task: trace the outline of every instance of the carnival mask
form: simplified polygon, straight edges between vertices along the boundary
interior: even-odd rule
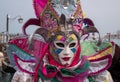
[[[75,34],[69,34],[68,38],[67,36],[59,35],[56,37],[55,41],[53,41],[52,51],[53,49],[54,52],[54,56],[55,54],[54,58],[55,56],[59,62],[63,65],[66,66],[70,66],[75,56],[78,46],[78,40]]]

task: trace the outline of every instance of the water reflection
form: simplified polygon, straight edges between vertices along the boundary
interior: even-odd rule
[[[120,39],[111,39],[111,41],[112,41],[119,45],[120,47]]]

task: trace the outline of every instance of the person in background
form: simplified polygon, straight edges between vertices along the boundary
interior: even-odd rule
[[[0,48],[0,78],[2,75],[2,62],[4,59],[3,49],[1,45]]]

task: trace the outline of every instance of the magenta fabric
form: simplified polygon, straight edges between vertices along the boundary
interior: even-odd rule
[[[46,54],[46,52],[47,52],[49,47],[49,43],[45,44],[47,45],[43,45],[45,46],[42,50],[42,55],[38,64],[35,70],[34,82],[37,82],[38,78],[38,74],[40,66],[42,62],[43,58]]]
[[[88,75],[93,76],[105,71],[106,70],[111,66],[112,62],[112,58],[111,54],[107,54],[109,55],[104,56],[101,58],[96,59],[92,60],[89,61],[92,63],[97,62],[103,60],[108,59],[108,63],[105,65],[105,67],[94,72],[95,71],[91,72],[90,73],[90,74]]]
[[[43,12],[48,2],[48,0],[34,0],[33,4],[34,2],[34,7],[37,18],[40,18],[41,13]]]
[[[90,18],[84,18],[84,23],[90,26],[95,26],[93,22]]]
[[[31,19],[30,19],[26,22],[22,28],[24,35],[27,35],[26,30],[29,25],[33,25],[40,26],[40,19],[33,18]]]
[[[78,75],[74,77],[62,77],[62,82],[84,82],[85,80],[88,76],[88,71],[87,71],[82,74],[83,76],[82,78],[81,74]]]
[[[35,72],[34,71],[32,72],[28,71],[30,70],[24,69],[23,69],[19,63],[18,64],[19,60],[20,60],[27,63],[27,62],[30,63],[35,63],[36,65],[36,60],[23,60],[15,54],[14,53],[14,58],[17,65],[20,70],[23,70],[21,71],[29,74],[34,74]]]
[[[42,51],[44,47],[45,44],[47,44],[43,42],[36,39],[35,41],[34,39],[34,50],[32,51],[29,49],[28,44],[28,38],[26,37],[19,37],[15,39],[12,39],[10,42],[10,43],[15,45],[21,49],[22,50],[28,53],[29,54],[33,54],[33,55],[37,57],[35,58],[40,58],[42,53]]]
[[[58,71],[50,73],[49,75],[46,68],[46,66],[43,66],[42,71],[43,73],[46,77],[51,78],[55,77],[58,72]]]
[[[59,77],[62,78],[62,82],[84,82],[84,80],[88,77],[89,73],[89,70],[86,71],[77,75],[75,75],[72,77],[68,77],[62,76],[60,73]],[[57,71],[53,72],[52,72],[49,74],[47,73],[46,66],[43,66],[42,71],[45,76],[49,78],[52,78],[56,76],[56,74],[59,74],[60,70],[61,69],[65,67],[61,67],[55,66],[57,67]],[[80,60],[82,60],[80,66],[80,68],[84,67],[85,63],[86,63],[87,57],[85,56]]]

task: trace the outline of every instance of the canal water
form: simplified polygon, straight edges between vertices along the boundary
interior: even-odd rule
[[[120,39],[110,39],[113,41],[120,46]]]

